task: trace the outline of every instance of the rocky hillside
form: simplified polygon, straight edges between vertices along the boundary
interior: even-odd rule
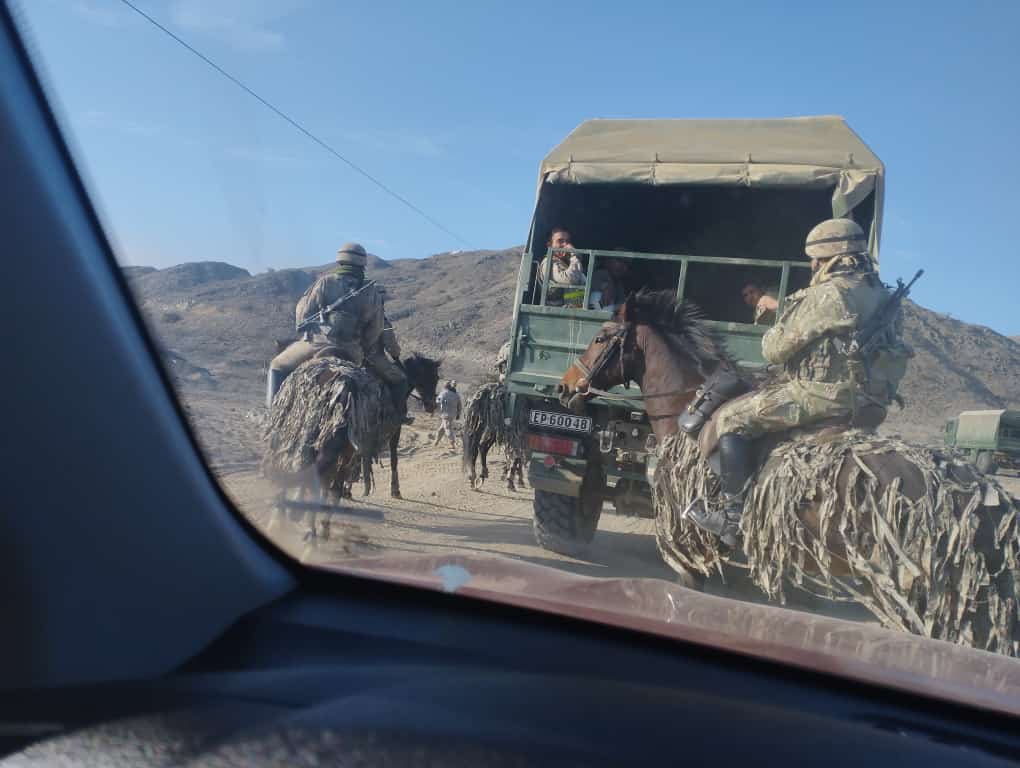
[[[273,271],[254,275],[230,265],[214,262],[183,264],[163,270],[128,266],[124,271],[173,370],[188,373],[180,378],[185,384],[258,395],[263,389],[262,368],[275,352],[275,340],[292,340],[295,302],[316,277],[331,266]],[[371,256],[368,271],[370,278],[381,280],[388,290],[387,310],[405,350],[444,358],[444,375],[466,380],[477,379],[491,362],[508,332],[512,312],[511,299],[520,257],[520,249],[446,253],[424,259],[385,261]]]
[[[202,261],[161,270],[141,267],[125,267],[125,272],[178,380],[188,389],[217,390],[246,403],[257,404],[263,390],[263,367],[274,353],[275,339],[288,340],[293,336],[293,310],[298,297],[327,266],[274,271],[255,275],[224,263]],[[478,380],[507,336],[512,310],[511,301],[520,255],[520,249],[445,253],[418,260],[370,260],[368,275],[385,283],[389,294],[387,308],[405,350],[444,357],[444,374],[466,381]],[[892,414],[888,428],[913,439],[936,439],[946,418],[962,409],[1020,407],[1020,341],[933,312],[911,303],[906,310],[906,335],[917,354],[903,388],[907,409]]]
[[[887,426],[913,439],[924,439],[938,436],[946,419],[962,410],[1004,408],[1020,408],[1020,342],[983,326],[973,325],[908,302],[905,313],[905,337],[916,353],[902,388],[907,407],[902,411],[893,410]]]

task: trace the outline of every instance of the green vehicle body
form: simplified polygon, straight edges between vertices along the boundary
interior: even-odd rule
[[[813,225],[834,215],[852,215],[869,233],[869,251],[877,263],[885,169],[840,117],[766,120],[593,120],[581,125],[542,162],[533,220],[518,275],[507,377],[511,406],[508,418],[529,419],[530,412],[564,413],[554,389],[612,312],[591,307],[592,276],[605,258],[626,260],[641,277],[641,287],[673,290],[678,298],[697,302],[743,366],[762,367],[761,338],[768,328],[740,315],[739,292],[749,274],[776,294],[781,313],[786,296],[809,283],[810,265],[803,253],[803,239]],[[600,494],[625,515],[651,516],[649,475],[654,466],[655,439],[636,385],[612,389],[613,399],[592,398],[585,409],[594,426],[589,434],[547,427],[528,427],[529,433],[570,438],[579,443],[575,456],[531,450],[528,470],[530,483],[538,491],[576,497],[586,492]],[[588,274],[580,307],[553,306],[537,273],[551,226],[567,227]],[[618,246],[631,243],[656,245],[628,250]]]
[[[1000,467],[1020,468],[1020,411],[1000,410],[966,411],[946,422],[944,438],[947,446],[964,452],[982,471],[993,472]]]

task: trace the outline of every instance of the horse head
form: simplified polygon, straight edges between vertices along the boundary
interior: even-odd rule
[[[663,372],[681,388],[692,382],[700,382],[721,363],[732,364],[732,360],[697,306],[689,302],[677,301],[674,292],[641,290],[628,296],[609,322],[604,323],[586,349],[564,374],[556,390],[562,405],[578,412],[583,411],[586,399],[611,387],[639,381],[654,367],[663,379]]]
[[[423,407],[427,413],[431,414],[435,412],[438,383],[440,378],[441,360],[434,360],[416,353],[403,361],[403,366],[406,372],[412,389],[417,391]]]
[[[629,386],[629,382],[639,377],[642,365],[641,352],[636,341],[636,328],[632,319],[634,294],[630,294],[611,319],[603,324],[584,352],[575,360],[564,374],[556,388],[561,404],[577,412],[583,411],[585,400],[593,394],[593,389],[605,390],[618,385]]]

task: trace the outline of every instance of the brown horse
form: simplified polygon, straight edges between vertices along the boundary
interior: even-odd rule
[[[655,481],[657,542],[665,560],[678,571],[707,573],[725,563],[749,568],[753,582],[770,597],[783,599],[782,582],[805,589],[814,584],[824,596],[860,601],[887,626],[1017,656],[1020,541],[1017,530],[1018,505],[1005,492],[967,466],[937,460],[931,452],[864,432],[808,435],[782,443],[759,471],[744,517],[743,551],[722,551],[714,537],[704,534],[679,513],[698,494],[711,494],[714,480],[694,442],[679,433],[677,419],[707,376],[728,357],[693,305],[676,302],[671,291],[632,294],[563,376],[559,388],[561,402],[580,412],[590,396],[614,397],[606,390],[636,380],[658,443],[658,462]],[[789,469],[798,461],[813,480],[787,493]]]

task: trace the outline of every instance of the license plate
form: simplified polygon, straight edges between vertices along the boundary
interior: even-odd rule
[[[587,416],[581,416],[552,412],[532,410],[529,416],[529,422],[531,426],[559,429],[582,433],[590,433],[592,429],[592,418]]]

